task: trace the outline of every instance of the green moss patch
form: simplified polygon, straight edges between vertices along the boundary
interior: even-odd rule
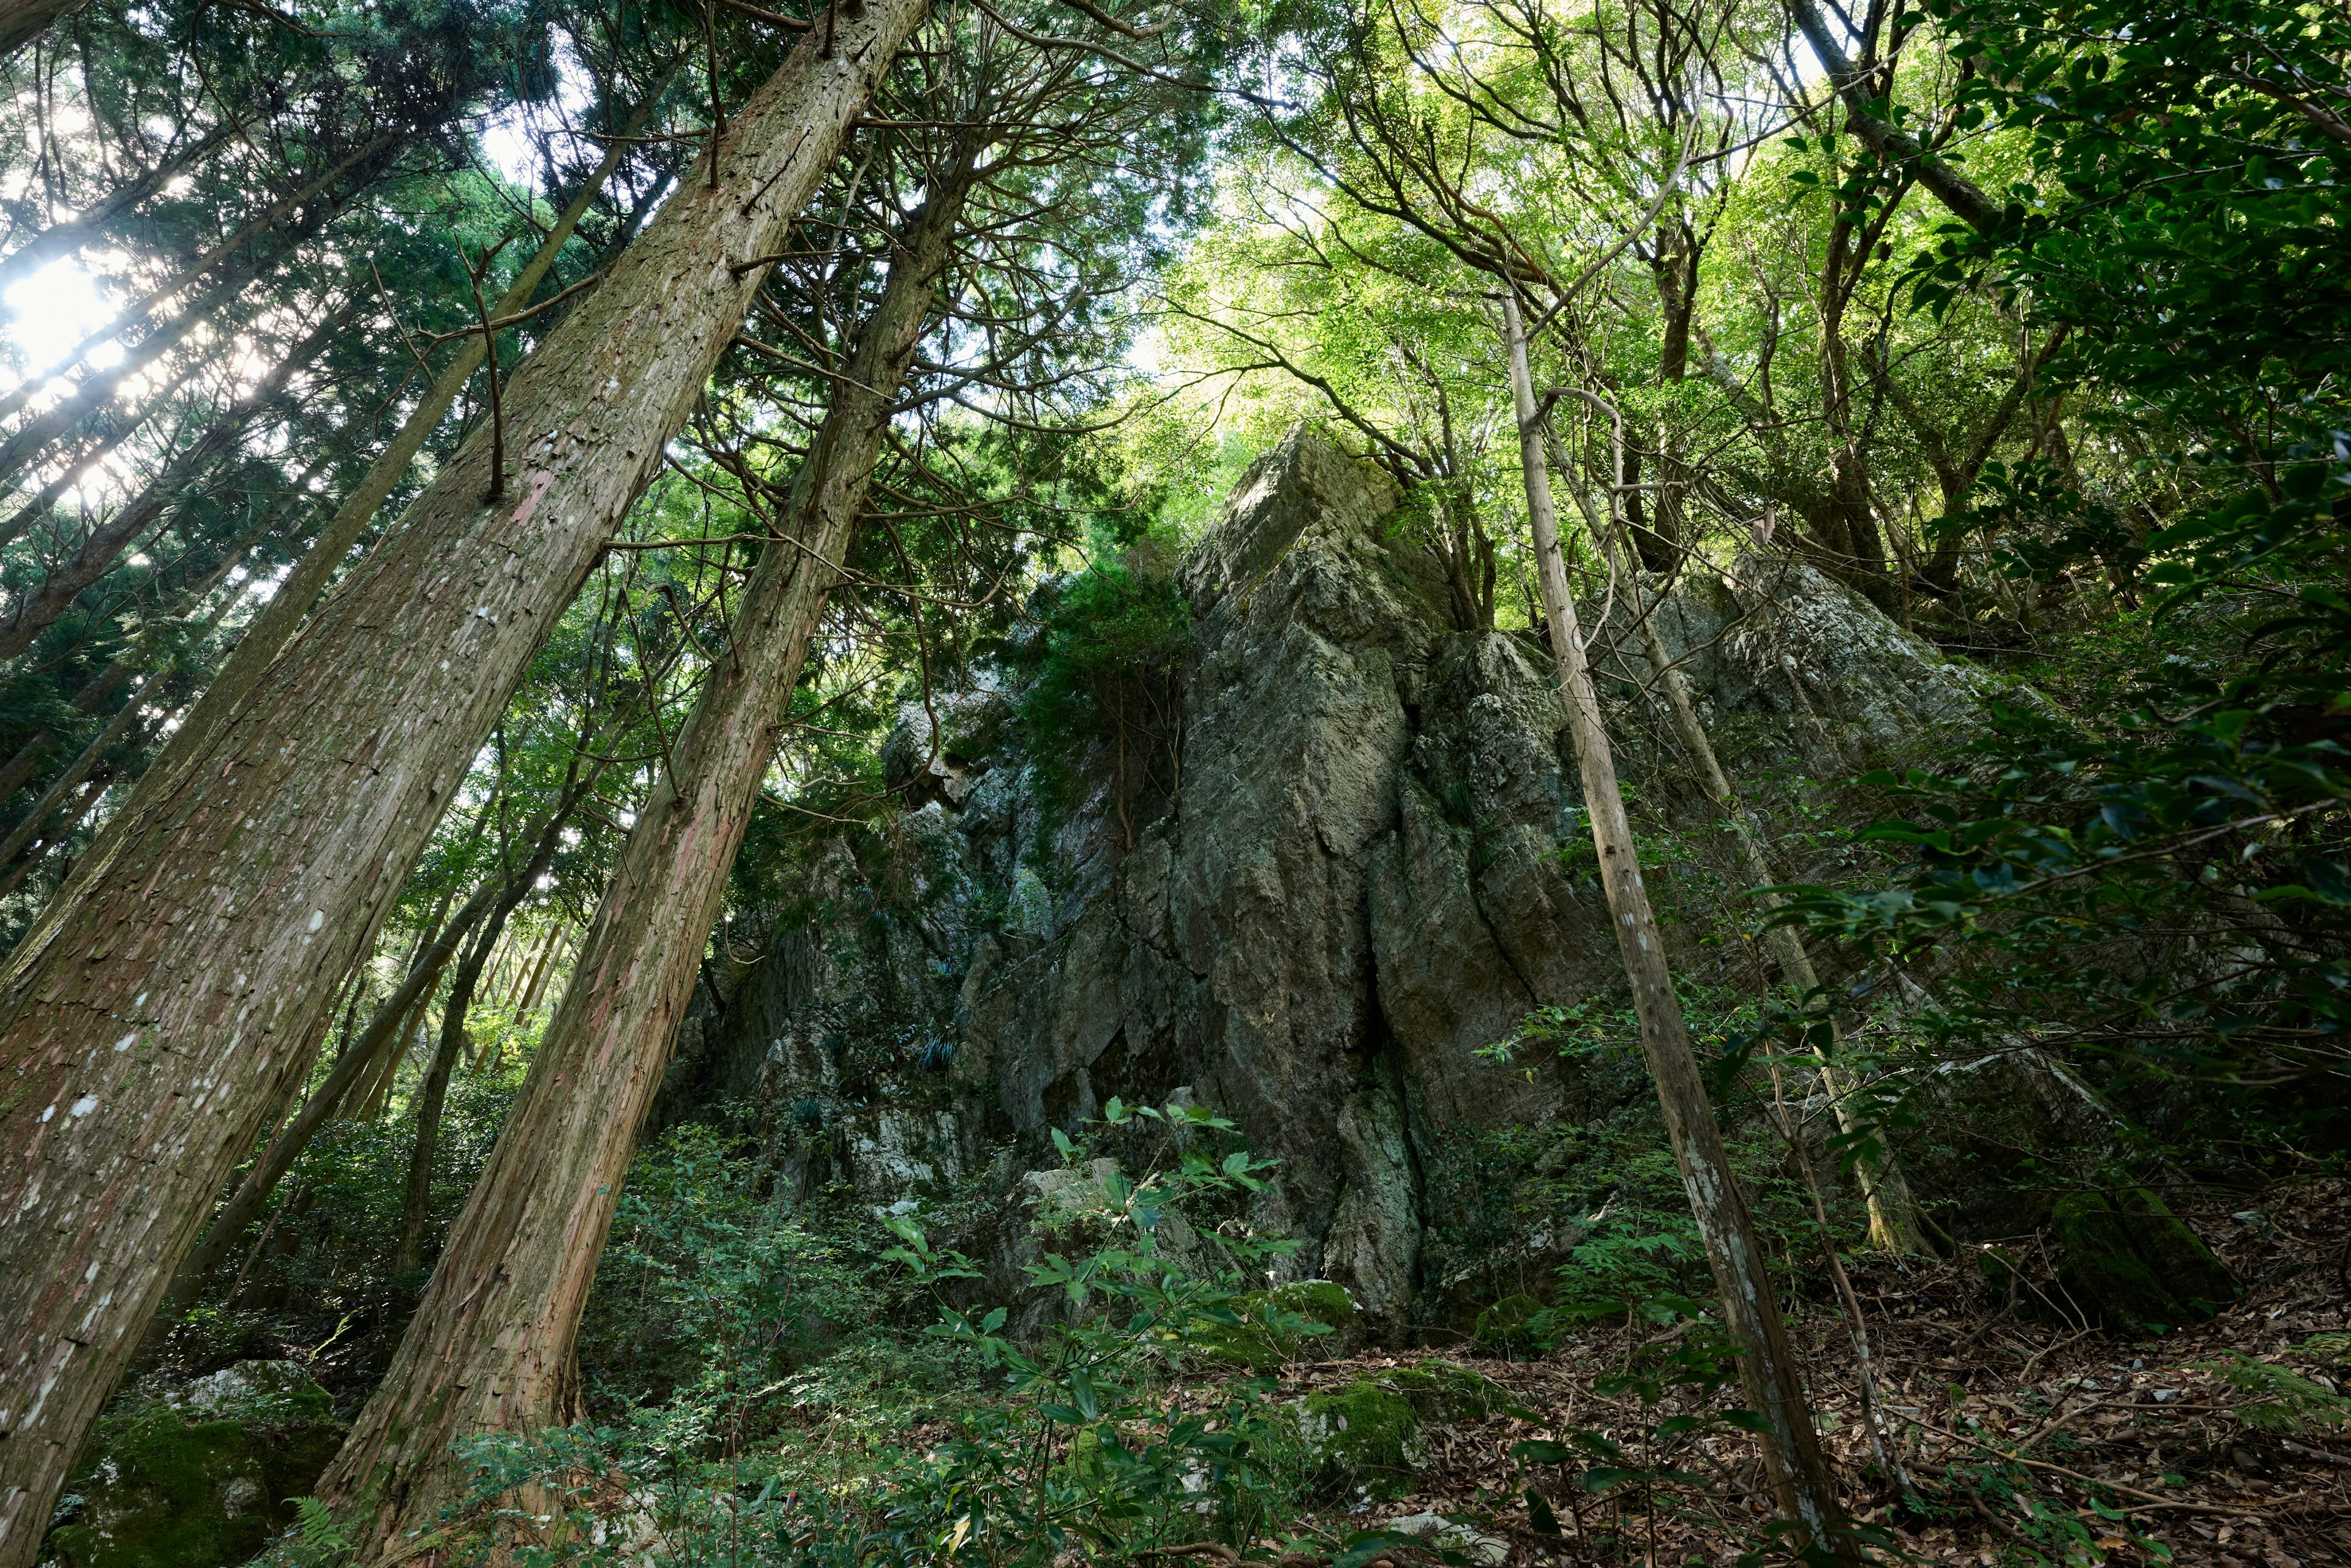
[[[1265,1291],[1250,1291],[1234,1300],[1233,1309],[1239,1323],[1202,1322],[1193,1325],[1192,1349],[1212,1362],[1269,1372],[1299,1358],[1301,1354],[1335,1354],[1354,1337],[1359,1321],[1355,1303],[1344,1288],[1330,1281],[1293,1281]]]
[[[75,1482],[68,1488],[70,1517],[49,1535],[45,1553],[65,1568],[225,1568],[247,1562],[295,1518],[291,1498],[309,1493],[342,1442],[344,1428],[330,1419],[330,1398],[304,1371],[287,1363],[246,1363],[163,1397],[135,1398],[104,1417]]]
[[[1297,1429],[1321,1484],[1332,1491],[1379,1500],[1400,1495],[1410,1488],[1416,1471],[1427,1462],[1418,1416],[1407,1397],[1374,1379],[1364,1378],[1307,1396],[1297,1407]]]

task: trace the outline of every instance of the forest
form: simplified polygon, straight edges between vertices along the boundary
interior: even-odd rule
[[[0,1568],[2316,1568],[2351,1552],[2351,10],[2321,0],[0,0]]]

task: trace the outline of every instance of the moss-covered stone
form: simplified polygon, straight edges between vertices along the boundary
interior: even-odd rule
[[[1346,1495],[1379,1500],[1396,1496],[1410,1489],[1416,1472],[1428,1461],[1417,1414],[1405,1396],[1370,1377],[1308,1396],[1298,1406],[1298,1433],[1322,1486]]]
[[[45,1552],[64,1568],[223,1568],[248,1561],[295,1517],[290,1499],[308,1493],[341,1443],[344,1429],[330,1418],[331,1399],[301,1368],[282,1363],[245,1363],[163,1396],[133,1399],[103,1418],[86,1462],[68,1493],[68,1521],[51,1532]]]
[[[1305,1281],[1246,1293],[1232,1302],[1239,1324],[1201,1322],[1193,1326],[1192,1350],[1216,1363],[1270,1372],[1304,1354],[1338,1355],[1357,1337],[1359,1312],[1346,1289],[1330,1281]]]
[[[1403,1396],[1423,1422],[1443,1422],[1483,1419],[1498,1415],[1521,1413],[1509,1390],[1479,1374],[1442,1360],[1431,1358],[1389,1374],[1378,1380]]]
[[[2057,1200],[2051,1222],[2063,1256],[2061,1281],[2077,1303],[2113,1325],[2137,1331],[2153,1331],[2207,1319],[2240,1292],[2232,1278],[2208,1248],[2158,1197],[2141,1187],[2112,1192],[2074,1193]]]

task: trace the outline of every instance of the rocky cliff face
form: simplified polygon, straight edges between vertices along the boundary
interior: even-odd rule
[[[1347,1285],[1372,1325],[1395,1334],[1443,1312],[1448,1285],[1471,1260],[1460,1256],[1460,1151],[1486,1133],[1578,1124],[1646,1084],[1530,1056],[1508,1068],[1478,1054],[1537,1007],[1604,1001],[1623,988],[1600,888],[1578,869],[1589,848],[1560,705],[1530,639],[1455,627],[1437,564],[1395,532],[1395,497],[1384,477],[1301,433],[1253,466],[1176,579],[1191,606],[1197,649],[1185,678],[1174,788],[1122,810],[1102,758],[1076,761],[1092,794],[1053,810],[1003,688],[946,694],[908,708],[884,763],[915,804],[862,851],[844,838],[764,921],[737,921],[682,1040],[667,1107],[744,1098],[757,1105],[788,1194],[844,1182],[878,1207],[986,1180],[1011,1204],[1029,1166],[1051,1165],[1048,1131],[1075,1128],[1116,1094],[1132,1103],[1188,1098],[1228,1114],[1281,1170],[1259,1218],[1306,1240],[1293,1269]],[[1836,770],[1969,710],[1974,679],[1806,567],[1761,555],[1687,580],[1657,612],[1729,763],[1746,775]],[[1626,775],[1674,797],[1679,773],[1635,687],[1646,667],[1609,647],[1630,625],[1622,600],[1591,607],[1618,691]],[[1520,1246],[1531,1271],[1552,1243],[1539,1226]]]

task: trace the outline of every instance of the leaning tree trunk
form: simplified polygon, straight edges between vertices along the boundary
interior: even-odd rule
[[[1771,1425],[1761,1445],[1773,1491],[1783,1512],[1802,1526],[1813,1546],[1844,1559],[1849,1553],[1834,1484],[1819,1448],[1803,1385],[1780,1317],[1764,1256],[1721,1140],[1668,968],[1660,931],[1649,903],[1566,578],[1520,315],[1515,298],[1505,296],[1506,343],[1520,441],[1522,472],[1536,549],[1539,580],[1603,881],[1637,1017],[1643,1050],[1714,1279],[1725,1328],[1737,1346],[1746,1398]]]
[[[27,470],[50,455],[56,444],[93,413],[111,407],[127,385],[232,302],[266,270],[266,258],[249,254],[237,259],[185,312],[154,323],[115,365],[93,372],[56,405],[32,414],[0,444],[0,493],[16,485]],[[161,400],[148,397],[131,418],[134,425],[143,423]],[[305,237],[332,214],[315,214],[294,238]]]
[[[390,1274],[396,1282],[420,1268],[428,1220],[432,1176],[448,1083],[465,1040],[465,1026],[485,967],[519,897],[499,908],[474,938],[452,979],[434,1053],[417,1091],[411,1162],[403,1194],[402,1228]]]
[[[135,788],[116,821],[136,820],[169,786],[186,760],[202,753],[285,648],[440,421],[486,357],[486,343],[480,336],[468,336],[413,411],[405,423],[269,601],[253,619],[228,658]],[[630,143],[614,141],[494,309],[494,320],[524,309],[597,193],[617,168]],[[624,136],[641,131],[652,107],[650,99],[625,126]],[[110,847],[111,825],[93,848],[92,862]]]
[[[391,903],[520,678],[698,399],[788,231],[925,7],[925,0],[869,0],[862,14],[814,30],[729,125],[715,176],[679,190],[609,275],[519,368],[505,401],[517,471],[493,483],[488,430],[451,458],[362,568],[187,767],[83,865],[0,976],[0,1568],[31,1563],[62,1481],[221,1186],[246,1156],[287,1085],[308,1072],[313,1024]]]
[[[1632,580],[1635,617],[1656,684],[1663,690],[1674,729],[1694,763],[1702,789],[1725,816],[1737,845],[1743,872],[1756,889],[1768,889],[1780,883],[1764,849],[1762,828],[1733,789],[1656,622],[1663,598],[1646,603],[1637,580]],[[1930,1252],[1899,1161],[1889,1148],[1877,1164],[1856,1160],[1854,1175],[1865,1198],[1873,1244],[1885,1249],[1919,1253]],[[1787,981],[1802,998],[1811,998],[1821,988],[1818,976],[1800,935],[1789,924],[1767,924],[1763,939]],[[1844,1074],[1832,1051],[1822,1061],[1821,1071],[1841,1133],[1853,1135],[1857,1127]],[[1613,570],[1621,567],[1616,542],[1620,531],[1613,495],[1608,517],[1595,519],[1580,486],[1573,493]],[[1575,392],[1605,414],[1621,431],[1623,414],[1613,403]],[[1843,1040],[1832,1006],[1823,1017],[1836,1045]],[[1783,902],[1774,894],[1762,894],[1767,910],[1777,911]]]
[[[56,20],[78,7],[84,0],[0,0],[0,60],[4,60],[39,37]]]
[[[371,1553],[431,1524],[452,1494],[450,1444],[484,1430],[533,1431],[577,1418],[577,1330],[622,1186],[658,1087],[810,637],[849,541],[888,426],[890,405],[911,361],[955,233],[969,177],[969,163],[935,191],[897,256],[883,296],[794,485],[730,631],[733,657],[716,662],[674,751],[674,768],[643,807],[497,1145],[458,1218],[393,1363],[317,1490]]]

